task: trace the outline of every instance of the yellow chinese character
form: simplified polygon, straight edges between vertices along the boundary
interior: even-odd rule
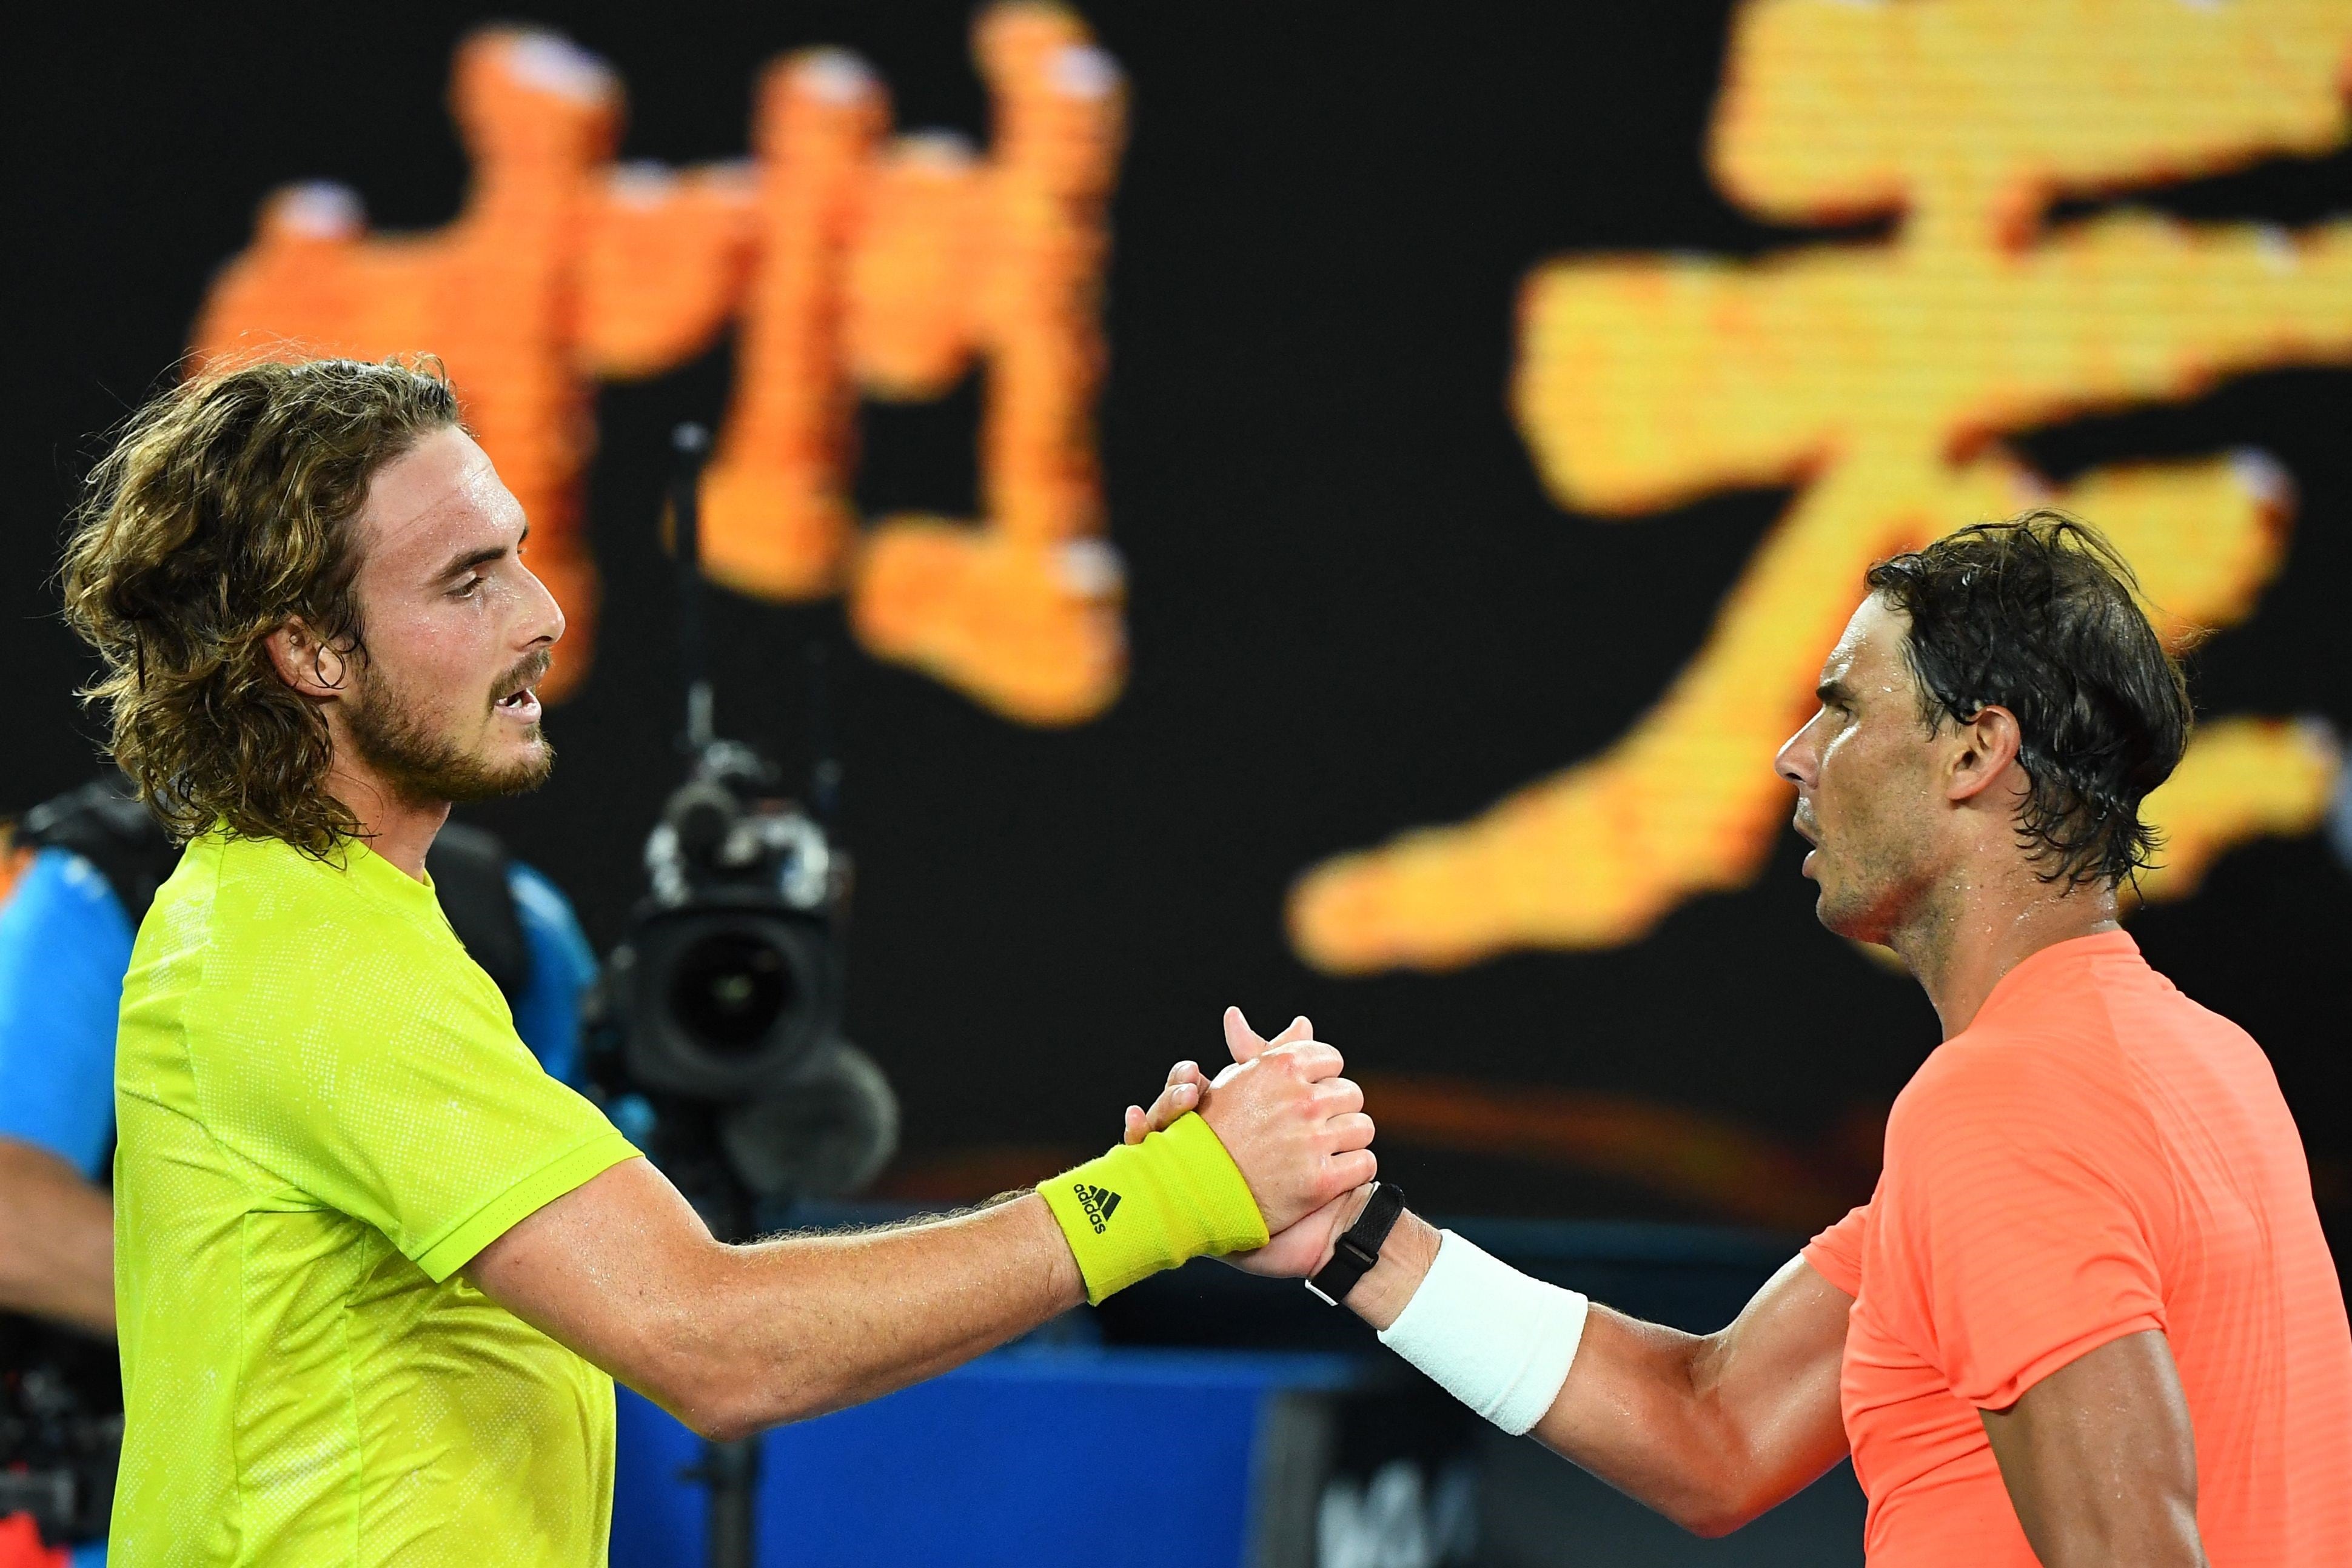
[[[1797,494],[1726,599],[1705,645],[1652,710],[1617,743],[1458,826],[1425,829],[1313,868],[1293,891],[1290,930],[1304,957],[1330,971],[1457,965],[1516,947],[1591,948],[1636,940],[1685,899],[1752,880],[1790,807],[1768,759],[1808,708],[1813,671],[1852,607],[1866,563],[1970,521],[2053,501],[2102,526],[2137,567],[2160,623],[2175,639],[2243,618],[2283,557],[2292,486],[2258,453],[2103,468],[2053,488],[2000,446],[1999,437],[2093,410],[2193,398],[2227,375],[2289,364],[2352,364],[2352,218],[2296,233],[2120,211],[2064,226],[2042,218],[2053,197],[2113,192],[2344,144],[2352,0],[1751,0],[1738,15],[1710,149],[1716,179],[1743,206],[1782,222],[1818,224],[1896,213],[1890,240],[1801,249],[1753,262],[1686,257],[1579,257],[1541,267],[1526,284],[1513,406],[1548,486],[1561,504],[1599,516],[1638,516],[1735,486],[1793,486]],[[2316,826],[2343,764],[2337,741],[2317,725],[2230,718],[2208,724],[2148,812],[2169,837],[2169,867],[2146,880],[2148,897],[2179,894],[2232,842]]]

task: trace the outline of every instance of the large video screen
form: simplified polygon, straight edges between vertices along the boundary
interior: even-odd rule
[[[16,510],[0,551],[10,689],[0,809],[16,810],[92,773],[98,723],[71,697],[87,670],[47,582],[73,483],[115,419],[163,378],[254,355],[434,353],[532,524],[531,560],[566,610],[548,725],[562,761],[541,795],[472,809],[569,892],[600,945],[616,941],[643,887],[641,844],[685,763],[665,501],[672,426],[698,419],[716,433],[698,493],[719,727],[805,771],[836,763],[856,881],[847,1025],[905,1099],[906,1140],[879,1190],[915,1201],[982,1197],[1097,1149],[1177,1057],[1211,1058],[1226,1002],[1270,1027],[1306,1012],[1364,1077],[1388,1169],[1437,1210],[1673,1217],[1804,1231],[1869,1195],[1887,1104],[1937,1038],[1935,1017],[1893,958],[1820,930],[1772,763],[1875,561],[1969,523],[2048,504],[2097,524],[2133,563],[2159,630],[2189,656],[2200,729],[2148,810],[2168,848],[2130,897],[2130,926],[2158,968],[2262,1040],[2300,1118],[2339,1256],[2352,1223],[2352,769],[2343,589],[2352,567],[2352,6],[2340,0],[1748,0],[1733,5],[1485,11],[803,5],[694,22],[640,5],[486,27],[431,13],[316,15],[257,44],[187,15],[133,29],[52,16],[61,69],[21,88],[20,414],[6,439]]]

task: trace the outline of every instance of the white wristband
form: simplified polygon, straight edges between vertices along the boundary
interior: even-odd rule
[[[1586,1296],[1528,1277],[1446,1229],[1430,1271],[1391,1326],[1378,1338],[1468,1406],[1514,1436],[1523,1435],[1543,1415],[1559,1394],[1580,1344],[1590,1306]]]

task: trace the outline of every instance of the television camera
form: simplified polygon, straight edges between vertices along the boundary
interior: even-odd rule
[[[744,745],[705,738],[698,747],[688,780],[671,795],[645,847],[650,891],[606,965],[588,1014],[590,1068],[622,1123],[726,1239],[740,1239],[756,1228],[758,1209],[802,1198],[847,1196],[870,1182],[897,1146],[898,1105],[878,1066],[840,1036],[849,860],[813,815],[777,794],[778,770]]]
[[[684,424],[672,434],[677,464],[666,514],[675,568],[688,777],[669,796],[645,845],[649,889],[590,997],[583,1026],[589,1071],[616,1124],[666,1172],[721,1240],[742,1241],[758,1233],[763,1211],[781,1211],[796,1199],[846,1197],[867,1184],[896,1151],[898,1102],[878,1066],[841,1036],[850,860],[827,829],[837,805],[840,769],[830,754],[823,647],[812,647],[809,714],[814,765],[807,807],[781,794],[782,771],[750,747],[717,737],[703,635],[698,490],[710,439],[701,425]],[[707,1443],[695,1476],[709,1487],[707,1561],[715,1568],[751,1568],[760,1450],[756,1439]]]

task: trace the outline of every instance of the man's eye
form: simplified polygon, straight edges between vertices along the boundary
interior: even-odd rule
[[[468,578],[454,591],[454,596],[467,598],[474,596],[476,591],[485,580],[481,575],[476,574]]]

